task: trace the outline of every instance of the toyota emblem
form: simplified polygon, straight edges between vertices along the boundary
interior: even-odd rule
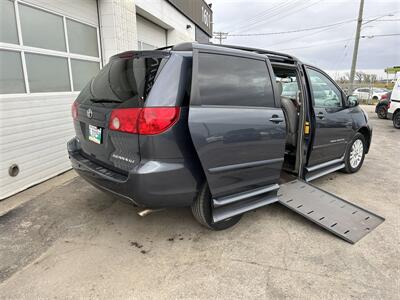
[[[88,118],[92,118],[93,116],[93,111],[89,108],[86,112]]]

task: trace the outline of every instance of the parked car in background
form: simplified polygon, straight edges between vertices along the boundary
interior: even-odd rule
[[[393,120],[393,124],[395,128],[400,129],[400,78],[398,78],[393,88],[391,95],[389,107],[388,111],[387,116],[389,119]]]
[[[390,106],[390,102],[391,92],[389,92],[388,95],[387,99],[380,100],[376,105],[375,111],[377,114],[378,118],[383,119],[387,119],[387,112]]]
[[[357,96],[358,99],[363,100],[367,100],[371,99],[377,101],[383,100],[384,99],[388,99],[388,92],[383,89],[375,88],[356,88],[358,89],[354,90],[353,95]]]

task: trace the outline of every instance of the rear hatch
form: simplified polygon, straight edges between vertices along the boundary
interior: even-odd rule
[[[81,149],[81,155],[101,165],[117,172],[125,174],[140,162],[139,137],[134,128],[124,128],[117,130],[120,125],[117,118],[114,118],[114,128],[110,119],[113,113],[123,112],[122,118],[125,116],[129,122],[132,116],[137,118],[158,75],[168,59],[168,52],[160,51],[145,51],[137,52],[133,51],[120,54],[111,58],[109,63],[91,80],[81,92],[73,105],[72,110],[76,135],[78,137]],[[122,124],[123,121],[119,115]]]

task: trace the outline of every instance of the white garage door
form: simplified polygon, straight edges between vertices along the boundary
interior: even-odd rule
[[[98,37],[96,0],[80,0],[58,1],[54,11],[36,4],[46,3],[46,1],[36,0],[19,1],[1,0],[0,5],[1,18],[0,23],[0,200],[35,184],[54,176],[70,168],[65,143],[74,136],[70,108],[78,93],[100,68],[100,55]],[[87,19],[75,18],[74,15],[82,16],[82,11],[86,11]]]
[[[167,40],[166,41],[167,34],[165,29],[150,21],[144,18],[137,14],[137,23],[138,45],[138,50],[151,50],[160,47],[166,46]]]

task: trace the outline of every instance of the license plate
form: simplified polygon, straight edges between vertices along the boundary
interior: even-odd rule
[[[101,144],[102,140],[102,128],[97,127],[92,125],[89,125],[89,135],[88,139],[93,142],[99,144]]]

